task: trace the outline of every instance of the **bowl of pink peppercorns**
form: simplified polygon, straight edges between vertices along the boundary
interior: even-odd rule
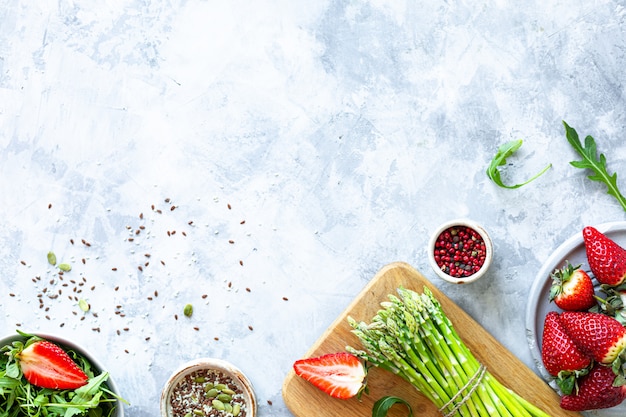
[[[476,281],[486,273],[492,261],[493,253],[493,244],[486,230],[480,224],[468,219],[456,219],[440,225],[430,238],[428,249],[429,262],[435,273],[445,281],[456,284],[464,284]]]

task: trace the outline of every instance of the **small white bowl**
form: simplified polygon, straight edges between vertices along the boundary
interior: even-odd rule
[[[222,375],[224,379],[229,379],[236,388],[237,393],[236,397],[241,400],[245,406],[245,417],[256,417],[257,413],[257,403],[253,388],[251,383],[245,375],[237,368],[233,365],[221,359],[207,358],[201,358],[186,363],[177,369],[168,379],[165,384],[161,394],[160,405],[161,417],[177,417],[172,410],[171,397],[178,385],[184,381],[186,377],[197,372],[207,371],[216,373],[218,380]],[[232,414],[223,414],[225,415],[232,416]]]
[[[448,282],[456,284],[465,284],[473,282],[484,276],[492,263],[493,255],[493,243],[488,233],[480,224],[468,219],[456,219],[444,223],[439,226],[431,236],[428,247],[428,252],[429,262],[434,272],[442,279]],[[483,263],[479,270],[468,276],[457,277],[444,272],[435,259],[435,245],[440,235],[445,231],[456,226],[465,226],[477,232],[485,243],[485,258]]]
[[[94,374],[98,375],[106,369],[93,355],[84,348],[69,340],[53,334],[43,333],[38,332],[33,334],[34,335],[54,343],[66,350],[72,350],[79,354],[89,361],[93,368]],[[21,340],[25,342],[27,338],[18,334],[14,334],[0,338],[0,347],[10,345],[15,341]],[[121,395],[111,374],[110,373],[106,383],[107,388],[118,397],[123,398]],[[122,401],[118,400],[115,404],[115,409],[111,417],[124,417],[124,409]]]

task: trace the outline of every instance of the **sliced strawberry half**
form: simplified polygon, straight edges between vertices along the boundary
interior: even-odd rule
[[[354,355],[347,352],[339,352],[312,358],[301,359],[296,361],[293,366],[295,373],[332,397],[342,399],[348,399],[354,397],[363,390],[366,373],[365,367],[359,358]]]
[[[15,355],[23,374],[27,381],[36,386],[44,388],[59,389],[76,389],[86,384],[89,378],[61,347],[47,340],[39,340],[30,344],[21,351]]]

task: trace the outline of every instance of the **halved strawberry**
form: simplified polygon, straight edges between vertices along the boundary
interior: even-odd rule
[[[593,283],[590,277],[585,271],[581,269],[581,265],[574,266],[568,262],[562,269],[557,269],[551,276],[553,284],[551,288],[549,297],[550,301],[554,301],[559,308],[569,311],[580,311],[587,310],[596,304],[594,288]]]
[[[561,321],[565,329],[579,348],[585,353],[590,355],[598,362],[605,364],[610,364],[619,359],[626,350],[626,330],[619,321],[605,314],[592,312],[572,312],[566,311],[561,314]]]
[[[557,312],[553,311],[547,313],[544,322],[544,326],[541,351],[543,364],[548,372],[553,376],[557,377],[556,381],[563,393],[567,394],[571,393],[574,387],[577,377],[586,374],[591,363],[591,359],[580,350],[571,338],[566,332],[564,327]]]
[[[578,383],[578,390],[572,394],[562,396],[560,404],[562,409],[573,411],[583,411],[607,408],[616,406],[623,402],[626,397],[626,385],[614,385],[616,376],[611,367],[596,364],[588,374],[580,379]]]
[[[620,246],[614,241],[590,225],[583,229],[583,236],[588,262],[592,272],[600,283],[615,286],[620,284],[626,280],[626,250]]]
[[[88,381],[88,377],[63,349],[57,345],[47,340],[39,340],[27,345],[23,350],[15,355],[24,376],[28,382],[39,387],[57,389],[75,389],[85,385]]]
[[[326,393],[333,397],[341,399],[349,399],[360,393],[364,389],[365,385],[366,369],[360,359],[354,355],[346,352],[328,354],[317,357],[297,360],[293,365],[295,373]]]

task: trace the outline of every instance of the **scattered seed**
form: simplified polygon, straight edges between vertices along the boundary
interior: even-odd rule
[[[112,271],[116,271],[119,269],[117,267],[113,267],[112,269],[111,267]]]
[[[248,292],[251,292],[251,289],[248,287],[247,286],[245,290]]]
[[[249,325],[248,328],[251,332],[252,331],[254,330],[253,327],[253,326]]]
[[[140,219],[143,219],[143,213],[140,213],[139,216]]]
[[[64,263],[60,263],[58,267],[62,272],[67,272],[71,271],[72,268],[70,264]]]
[[[209,296],[207,294],[203,294],[202,297],[202,299],[205,299]]]
[[[70,242],[73,246],[74,244],[74,240],[72,239],[70,239]]]
[[[243,261],[241,260],[240,259],[239,263],[242,267],[243,265]]]
[[[183,314],[187,317],[191,317],[193,313],[193,306],[190,304],[186,304],[183,310]]]
[[[52,208],[52,204],[50,202],[48,205],[48,209],[51,209]]]
[[[288,301],[288,298],[287,297],[283,297],[281,298],[285,301]]]
[[[200,330],[199,327],[194,327],[195,332],[196,331],[199,331]]]
[[[235,243],[234,240],[229,240],[230,245],[231,244],[234,244]]]
[[[228,203],[227,206],[228,209],[230,210],[232,208],[230,203]]]
[[[90,310],[90,306],[88,302],[86,300],[82,299],[80,299],[78,303],[80,309],[84,312],[86,312]]]
[[[56,266],[57,261],[56,254],[55,256],[54,252],[50,251],[47,255],[47,259],[49,264],[54,266],[55,264]]]

